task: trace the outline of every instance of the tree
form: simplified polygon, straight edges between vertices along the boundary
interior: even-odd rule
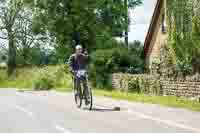
[[[39,45],[44,44],[48,47],[47,44],[51,43],[50,42],[50,41],[46,35],[47,34],[41,34],[35,35],[33,32],[33,18],[32,11],[30,5],[27,5],[26,1],[18,0],[12,0],[8,1],[3,1],[3,5],[2,3],[0,8],[1,14],[0,18],[2,37],[1,35],[1,39],[5,39],[8,40],[8,46],[9,50],[8,55],[8,74],[9,76],[13,74],[15,70],[16,66],[16,64],[20,62],[20,64],[31,64],[32,57],[30,56],[32,52],[31,51],[35,45]]]
[[[110,30],[110,34],[115,37],[120,37],[124,36],[125,38],[125,43],[127,47],[128,45],[128,32],[130,20],[129,17],[129,9],[133,9],[137,6],[141,4],[143,2],[140,0],[105,0],[104,6],[100,9],[101,19],[102,17],[103,22]],[[124,35],[123,33],[124,31]]]
[[[23,6],[23,3],[21,1],[17,0],[11,0],[7,1],[2,1],[0,9],[0,31],[3,32],[3,36],[0,37],[2,39],[7,39],[8,41],[8,49],[9,47],[8,56],[8,75],[10,76],[15,73],[14,72],[16,67],[16,41],[15,36],[17,31],[17,27],[15,27],[16,22],[16,18],[18,17],[21,10]]]
[[[42,32],[46,30],[50,31],[53,36],[55,36],[57,41],[57,44],[61,45],[72,44],[72,40],[74,40],[75,44],[80,43],[81,43],[87,47],[89,47],[90,46],[86,44],[90,44],[95,43],[94,41],[95,37],[95,33],[97,30],[98,21],[96,19],[95,9],[96,5],[98,2],[95,0],[86,0],[82,1],[76,0],[70,1],[56,0],[48,1],[37,0],[36,3],[35,15],[34,20],[35,20],[34,25],[36,33],[37,32]]]
[[[63,46],[68,45],[72,48],[75,47],[71,44],[77,45],[75,44],[81,43],[90,50],[94,48],[96,43],[97,38],[101,37],[103,38],[105,33],[108,33],[113,36],[117,33],[123,32],[125,29],[125,23],[124,19],[126,10],[125,11],[124,1],[122,0],[68,0],[70,1],[62,0],[53,0],[49,1],[41,0],[35,0],[35,4],[36,8],[34,9],[35,13],[34,22],[35,32],[43,32],[46,30],[50,31],[56,38],[58,46]],[[128,5],[130,7],[134,7],[140,3],[140,0],[129,0]],[[72,43],[74,39],[75,43]]]
[[[135,41],[129,44],[129,54],[131,57],[133,61],[133,66],[132,66],[136,71],[140,69],[140,70],[144,70],[144,58],[143,49],[143,45],[140,41],[136,40]]]
[[[46,45],[48,48],[47,43],[48,45],[50,43],[47,35],[45,34],[41,34],[35,35],[33,32],[33,23],[32,18],[33,20],[32,10],[29,9],[24,7],[22,11],[20,13],[18,19],[17,17],[17,22],[16,26],[18,27],[18,30],[16,34],[17,48],[19,55],[23,57],[23,64],[31,64],[30,60],[31,58],[31,51],[35,46],[36,45]],[[44,44],[45,42],[46,44]]]

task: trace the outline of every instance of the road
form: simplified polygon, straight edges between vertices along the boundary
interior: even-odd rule
[[[44,92],[18,92],[13,89],[0,89],[0,133],[200,133],[200,113],[196,112],[189,111],[184,109],[178,109],[163,107],[156,105],[137,103],[131,103],[124,101],[118,101],[107,98],[101,97],[96,97],[94,110],[90,111],[83,109],[77,109],[74,103],[73,99],[73,95],[70,93]],[[112,109],[116,106],[119,106],[123,109],[120,111],[115,111]]]

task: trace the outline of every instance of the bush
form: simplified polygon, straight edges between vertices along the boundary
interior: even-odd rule
[[[118,73],[120,74],[114,74],[114,77],[116,77],[118,81],[115,81],[119,83],[116,83],[121,85],[116,86],[121,88],[117,88],[123,91],[126,91],[139,93],[153,95],[161,95],[162,93],[162,89],[160,85],[159,75],[146,75],[148,74],[140,75],[136,75],[124,74]]]
[[[190,60],[188,59],[184,59],[186,60],[180,61],[178,60],[176,65],[175,68],[176,72],[178,73],[182,73],[184,77],[187,75],[191,75],[193,71],[192,64]]]
[[[38,76],[40,76],[33,82],[33,86],[34,90],[49,90],[53,88],[54,86],[55,88],[55,81],[56,83],[55,79],[55,75],[54,75],[50,72],[46,70],[42,70],[39,74]]]
[[[107,50],[97,50],[96,52],[92,54],[92,62],[90,66],[90,74],[91,80],[94,86],[98,87],[99,88],[103,88],[105,86],[109,86],[109,74],[112,73],[113,70],[115,66],[114,67],[114,63],[112,63],[112,54],[111,52],[113,51]]]
[[[136,66],[137,62],[134,62],[135,59],[132,58],[129,53],[128,49],[121,47],[117,48],[102,50],[98,50],[92,54],[91,58],[92,60],[90,67],[90,74],[93,85],[99,88],[108,87],[109,89],[112,85],[111,84],[111,74],[115,72],[128,72],[128,71],[131,66]]]
[[[47,76],[44,76],[34,82],[34,89],[37,90],[49,90],[53,88],[54,86],[53,80]]]
[[[68,70],[66,67],[66,65],[62,65],[64,66],[54,67],[53,66],[51,70],[49,67],[46,67],[42,69],[38,72],[38,76],[37,77],[33,83],[33,88],[36,90],[49,90],[55,87],[62,87],[66,85],[66,87],[72,87],[69,85],[69,81],[66,81],[69,79]]]

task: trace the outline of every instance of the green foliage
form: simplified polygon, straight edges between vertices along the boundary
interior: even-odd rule
[[[77,41],[81,40],[81,43],[87,46],[88,45],[94,43],[93,40],[95,36],[98,27],[96,26],[98,23],[96,17],[95,11],[94,11],[97,7],[98,2],[93,0],[87,0],[81,1],[77,0],[69,1],[58,1],[56,0],[48,1],[37,0],[36,2],[36,6],[37,10],[36,10],[34,19],[36,24],[35,23],[35,28],[37,32],[43,31],[46,29],[52,33],[57,39],[57,44],[62,45],[72,45],[72,41],[73,39]],[[81,38],[77,37],[80,36]],[[70,43],[65,43],[68,42]]]
[[[20,15],[20,13],[22,9],[23,5],[22,1],[18,0],[8,0],[6,1],[1,1],[0,14],[0,32],[3,32],[4,34],[2,38],[5,39],[9,40],[8,41],[7,45],[9,50],[8,55],[9,56],[8,61],[8,74],[9,76],[13,76],[15,75],[16,63],[16,49],[17,49],[15,45],[16,38],[16,34],[19,29],[17,28],[20,28],[16,26],[18,21],[17,21]]]
[[[110,79],[111,73],[118,72],[136,72],[136,68],[137,69],[144,66],[143,63],[142,59],[135,53],[133,51],[129,51],[129,50],[123,47],[117,46],[119,47],[108,49],[101,49],[96,51],[92,53],[91,58],[91,63],[90,67],[91,73],[90,71],[91,77],[91,78],[93,81],[94,85],[99,87],[101,88],[107,85],[111,86],[111,82]]]
[[[110,49],[114,48],[125,45],[122,43],[117,42],[117,40],[113,39],[111,35],[109,33],[105,32],[104,32],[102,36],[98,36],[96,37],[97,41],[96,39],[96,44],[95,49]]]
[[[66,58],[66,53],[70,54],[70,52],[66,52],[65,54],[60,52],[58,55],[57,50],[53,49],[47,49],[46,47],[46,49],[35,46],[33,47],[28,49],[28,52],[26,58],[24,57],[23,53],[22,53],[18,50],[16,57],[16,61],[17,65],[38,65],[36,66],[43,65],[55,65],[59,63],[60,62],[62,62],[62,65],[64,61],[63,61]],[[63,60],[62,61],[61,61],[59,60]]]
[[[133,9],[137,6],[141,4],[143,2],[140,0],[125,0],[127,1],[119,0],[110,0],[108,1],[102,1],[102,7],[100,8],[100,12],[101,18],[103,23],[108,27],[111,34],[111,35],[116,36],[122,36],[122,33],[129,24],[126,21],[127,11],[127,7]]]
[[[46,75],[46,76],[39,77],[41,78],[37,80],[34,82],[34,89],[37,90],[49,90],[53,88],[54,86],[54,84],[52,78],[54,77],[47,77],[50,75]]]
[[[56,79],[55,75],[52,75],[55,73],[51,73],[51,72],[44,69],[44,70],[41,71],[38,76],[39,76],[33,83],[33,88],[36,90],[49,90],[53,88],[54,86],[55,88],[55,77]]]
[[[175,53],[178,60],[183,60],[189,57],[190,58],[192,58],[194,56],[193,54],[195,50],[200,48],[199,40],[196,38],[199,38],[198,32],[199,26],[198,28],[199,23],[198,16],[198,9],[199,8],[195,9],[195,6],[198,5],[196,0],[192,1],[194,0],[168,0],[167,3],[167,13],[169,29],[169,43],[172,47]],[[195,2],[193,1],[196,1],[196,4],[194,4]]]
[[[137,79],[131,79],[128,83],[128,91],[130,92],[134,92],[139,93],[140,91],[140,83],[138,82],[140,82],[139,78],[135,78]]]
[[[35,85],[35,89],[42,89],[40,90],[49,89],[56,89],[60,90],[65,91],[72,88],[71,85],[71,78],[69,74],[68,75],[68,70],[67,66],[63,65],[64,66],[55,66],[37,67],[32,67],[18,68],[16,77],[13,79],[8,78],[5,70],[0,70],[1,75],[0,76],[0,87],[3,88],[10,88],[29,89],[33,89]]]
[[[128,90],[130,92],[134,92],[143,94],[154,95],[160,95],[162,94],[162,90],[161,90],[159,77],[155,75],[154,76],[144,75],[143,75],[132,77],[128,75],[124,75],[122,80],[125,80],[123,84],[129,83],[128,84],[128,86],[124,86],[129,88],[123,88],[121,89]],[[125,85],[120,85],[123,86]]]
[[[97,86],[98,88],[102,88],[106,85],[109,85],[110,76],[110,72],[111,74],[115,68],[115,64],[113,63],[112,54],[113,50],[98,50],[92,54],[91,57],[92,62],[90,66],[91,66],[90,69],[90,76],[94,86]]]
[[[128,51],[126,48],[120,47],[122,48],[116,48],[105,50],[98,50],[92,54],[92,63],[98,68],[102,68],[98,70],[100,71],[104,70],[105,72],[109,72],[109,73],[113,72],[118,71],[122,68],[131,66],[133,63]]]
[[[115,36],[114,34],[122,33],[125,29],[126,25],[125,19],[126,15],[126,10],[125,5],[123,0],[111,0],[107,1],[103,0],[74,0],[72,1],[54,0],[49,1],[45,0],[36,0],[33,2],[33,1],[29,3],[34,3],[35,5],[34,11],[34,15],[33,30],[36,34],[48,30],[56,38],[58,46],[69,45],[69,49],[73,47],[73,39],[76,43],[80,43],[89,49],[94,48],[98,41],[104,40],[104,37],[99,38],[99,36],[105,36],[105,34],[111,36],[109,37]],[[136,6],[141,4],[141,0],[128,0],[128,7],[134,9]]]
[[[193,48],[200,49],[200,15],[195,15],[193,18],[193,26],[192,35],[193,39],[192,37],[193,41],[193,44],[195,44],[195,47]]]
[[[193,71],[191,70],[193,70],[192,67],[191,60],[187,59],[183,61],[177,61],[176,68],[176,72],[179,73],[183,73],[184,76],[189,75],[191,75]]]
[[[131,67],[129,69],[129,73],[135,74],[138,73],[143,73],[144,67],[144,63],[143,44],[139,41],[134,41],[134,42],[129,44],[129,57],[131,57]]]
[[[192,64],[194,64],[198,62],[199,61],[195,61],[199,58],[200,40],[200,30],[199,32],[200,26],[200,15],[199,4],[200,4],[199,0],[167,0],[167,12],[169,32],[169,36],[168,41],[170,48],[171,53],[175,53],[173,55],[175,59],[175,63],[176,71],[180,72],[181,70],[183,74],[190,74],[192,70]],[[198,65],[196,64],[196,66],[200,66]],[[195,67],[196,70],[196,68],[194,65],[193,68]]]
[[[31,88],[32,86],[32,82],[36,76],[37,69],[33,68],[30,69],[26,68],[22,69],[24,70],[21,69],[17,69],[16,72],[16,77],[10,78],[7,76],[6,70],[0,70],[1,75],[0,76],[0,87],[3,88]]]
[[[58,67],[54,67],[55,70],[50,69],[47,67],[45,67],[39,71],[38,76],[34,81],[33,84],[33,88],[36,90],[46,90],[53,89],[55,87],[65,87],[62,85],[65,85],[66,81],[64,81],[68,78],[66,78],[68,73],[67,68],[64,64],[63,66]]]

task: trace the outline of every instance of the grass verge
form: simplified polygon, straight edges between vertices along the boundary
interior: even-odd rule
[[[36,81],[40,83],[40,84],[42,83],[46,85],[51,84],[53,83],[53,87],[49,89],[56,88],[60,91],[65,91],[69,90],[66,88],[71,88],[71,76],[65,72],[64,71],[62,66],[47,66],[45,67],[40,67],[22,68],[17,68],[16,73],[16,77],[12,78],[8,78],[6,70],[4,70],[0,69],[0,88],[20,88],[17,90],[22,90],[20,91],[27,90],[33,90],[34,87],[36,83]],[[46,79],[51,79],[46,82],[45,83]],[[24,89],[25,88],[27,89]]]
[[[142,103],[157,104],[163,106],[169,107],[182,108],[187,109],[192,111],[196,111],[200,112],[200,103],[196,101],[191,101],[185,98],[179,98],[175,96],[153,96],[141,94],[131,93],[126,93],[115,91],[110,91],[97,89],[93,89],[94,96],[102,96],[112,98],[118,100],[126,100],[130,102],[138,102]],[[63,92],[68,92],[73,91],[70,89],[64,90],[56,89],[56,91]]]
[[[126,100],[132,102],[138,102],[154,104],[158,104],[164,106],[180,108],[183,108],[188,109],[194,111],[199,111],[200,113],[200,103],[196,101],[191,101],[185,98],[179,98],[175,96],[151,96],[142,94],[128,93],[124,93],[116,91],[111,91],[101,90],[95,89],[94,92],[95,95],[98,96],[103,96],[113,98],[119,100]]]

